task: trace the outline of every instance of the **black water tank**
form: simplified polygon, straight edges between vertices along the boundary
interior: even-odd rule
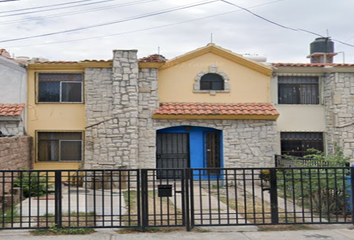
[[[310,44],[310,54],[315,53],[334,53],[334,43],[329,39],[331,38],[321,37],[320,38],[316,38],[315,41]]]

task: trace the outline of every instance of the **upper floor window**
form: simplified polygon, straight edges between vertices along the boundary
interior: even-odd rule
[[[229,78],[225,72],[219,71],[217,66],[215,65],[210,65],[208,68],[208,72],[202,71],[195,77],[195,82],[193,86],[193,92],[196,93],[208,93],[211,95],[216,95],[216,93],[225,93],[230,92],[230,89]]]
[[[209,73],[202,76],[200,82],[200,90],[224,90],[224,80],[220,75],[213,73]]]
[[[281,104],[319,104],[319,81],[318,77],[308,76],[278,76],[278,103]]]
[[[83,102],[82,86],[83,74],[79,73],[39,73],[38,76],[39,81],[38,86],[38,102]]]
[[[38,132],[38,161],[82,161],[82,132]]]

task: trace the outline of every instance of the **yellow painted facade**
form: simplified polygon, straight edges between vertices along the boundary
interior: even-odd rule
[[[271,69],[264,65],[251,61],[240,56],[221,49],[217,48],[218,51],[213,51],[214,46],[210,46],[190,53],[169,61],[159,69],[158,79],[159,99],[160,102],[193,102],[236,103],[259,102],[267,103],[270,102],[270,81]],[[215,95],[208,92],[194,92],[193,84],[197,75],[203,71],[207,74],[210,66],[216,66],[218,72],[224,72],[229,78],[230,92],[217,92]]]
[[[37,74],[46,72],[51,73],[82,73],[85,69],[78,65],[47,65],[43,64],[41,65],[30,65],[28,71],[28,102],[27,107],[28,119],[27,123],[28,135],[33,137],[34,141],[33,147],[34,149],[34,169],[76,169],[80,166],[80,162],[38,162],[37,157],[37,147],[38,143],[37,136],[37,132],[67,132],[76,131],[85,133],[85,103],[38,103],[37,101],[38,83]]]

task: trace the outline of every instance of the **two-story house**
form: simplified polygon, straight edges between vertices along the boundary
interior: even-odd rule
[[[280,63],[269,65],[251,60],[215,45],[211,44],[170,60],[158,55],[137,59],[137,50],[115,50],[111,61],[50,62],[39,62],[28,65],[28,133],[34,137],[35,169],[99,168],[166,168],[261,167],[274,166],[275,154],[306,155],[307,149],[312,147],[325,151],[331,151],[335,142],[344,149],[346,155],[352,155],[353,143],[354,65],[327,63],[335,55],[331,49],[331,42],[325,39],[325,49],[315,45],[311,52],[312,61],[326,61],[326,63],[315,63],[304,64]],[[315,41],[323,43],[321,39]]]
[[[270,91],[272,68],[245,58],[228,50],[211,44],[168,61],[161,56],[156,55],[138,60],[136,50],[115,50],[111,61],[54,62],[29,63],[28,85],[29,118],[28,133],[35,138],[35,168],[39,169],[78,168],[84,160],[84,168],[157,167],[161,168],[182,167],[255,167],[272,166],[277,147],[277,137],[276,120],[279,114],[271,103]]]

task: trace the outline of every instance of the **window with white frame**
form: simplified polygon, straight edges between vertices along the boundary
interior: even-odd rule
[[[319,104],[319,78],[316,76],[278,76],[278,103],[281,104],[309,104],[307,105],[314,104]]]
[[[79,103],[83,102],[83,83],[82,85],[83,79],[83,73],[38,73],[38,102],[48,102]]]
[[[82,161],[82,132],[38,132],[38,152],[37,156],[39,161]]]

